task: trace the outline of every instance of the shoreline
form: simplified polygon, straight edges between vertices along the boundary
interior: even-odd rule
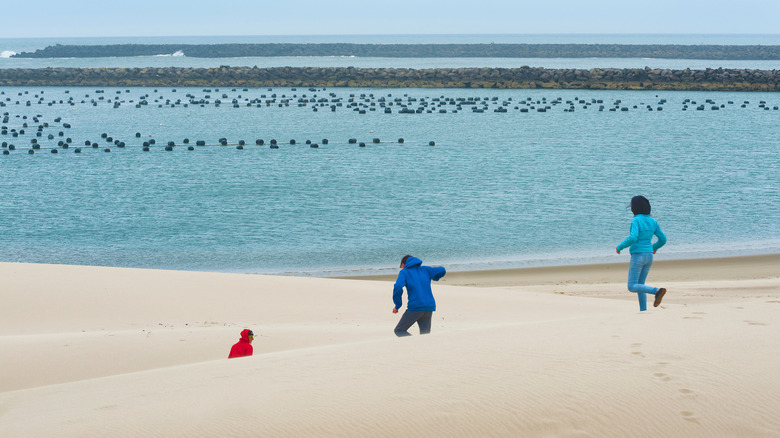
[[[495,287],[547,285],[576,282],[583,283],[625,283],[629,258],[626,253],[625,261],[618,263],[600,263],[497,269],[462,271],[449,271],[439,283],[457,286]],[[649,278],[670,281],[690,281],[741,280],[757,278],[776,278],[780,276],[780,253],[758,255],[658,260],[654,262]],[[395,281],[398,273],[388,274],[326,277],[338,279],[380,281]]]

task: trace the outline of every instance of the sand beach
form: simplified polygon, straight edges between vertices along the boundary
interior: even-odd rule
[[[0,263],[0,437],[178,436],[361,437],[429,436],[638,437],[780,437],[780,266],[780,254],[736,258],[657,261],[647,283],[669,289],[660,307],[639,313],[635,295],[626,290],[627,257],[619,264],[450,273],[434,286],[438,306],[431,335],[397,339],[392,330],[399,316],[392,314],[392,277],[336,279],[33,264]],[[244,327],[256,332],[253,357],[227,360],[228,352]]]

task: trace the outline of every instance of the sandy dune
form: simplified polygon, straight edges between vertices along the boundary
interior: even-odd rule
[[[546,273],[455,273],[433,287],[438,303],[431,336],[396,339],[392,332],[398,316],[392,314],[391,285],[388,281],[303,278],[47,265],[0,264],[0,437],[169,436],[539,436],[645,437],[780,436],[780,329],[780,268],[780,256],[691,264],[677,274],[660,267],[648,282],[670,288],[662,306],[640,314],[633,295],[625,290],[623,266],[561,267]],[[257,332],[254,357],[226,360],[228,351],[244,327]]]

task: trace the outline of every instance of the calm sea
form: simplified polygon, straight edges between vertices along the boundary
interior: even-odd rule
[[[628,260],[613,249],[627,234],[631,216],[626,204],[635,194],[645,194],[669,239],[659,258],[683,258],[780,252],[780,114],[778,93],[584,91],[580,90],[310,89],[1,87],[5,133],[0,138],[9,154],[0,156],[0,261],[263,273],[330,275],[393,272],[403,254],[413,253],[428,263],[464,270]],[[147,153],[141,149],[142,142],[156,140]],[[163,150],[168,141],[177,143],[171,152]],[[398,113],[402,106],[416,111],[412,114]],[[270,139],[278,140],[279,149],[269,148]],[[56,146],[70,138],[68,149]],[[117,62],[144,62],[137,58]],[[217,145],[224,136],[229,145]]]

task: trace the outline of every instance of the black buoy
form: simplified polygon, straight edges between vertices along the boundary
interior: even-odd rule
[[[173,146],[169,145],[165,147],[165,150],[168,151],[173,151]]]
[[[271,149],[279,149],[279,146],[276,144],[272,144],[268,147]]]
[[[314,143],[309,146],[312,148],[317,148],[320,146],[316,143]]]
[[[376,144],[380,143],[380,139],[379,138],[375,138],[371,141],[373,141],[373,143],[378,143]]]
[[[328,139],[322,139],[322,144],[327,145],[328,143]]]
[[[143,146],[142,151],[149,152],[147,151],[151,151],[150,150],[149,146]]]
[[[76,148],[75,150],[74,148],[74,153],[81,153],[81,148]]]
[[[187,138],[186,137],[183,141],[184,144],[189,144],[190,140]]]
[[[353,138],[350,138],[348,141],[349,144],[355,144],[357,143],[357,139]]]
[[[291,145],[295,145],[296,143],[297,142],[293,139],[291,139],[289,143]]]
[[[170,140],[167,144],[167,145],[172,147],[175,146],[175,142],[171,141]]]
[[[256,141],[256,145],[262,145],[264,144],[264,140],[260,139],[257,139]]]
[[[238,145],[242,146],[246,144],[244,140],[239,140]]]
[[[54,147],[51,151],[52,154],[57,154],[58,152],[59,151],[55,148]]]
[[[194,147],[193,146],[189,146],[186,148],[190,151],[194,150]]]
[[[201,140],[197,140],[196,143],[197,146],[205,146],[205,141]]]
[[[404,139],[403,138],[399,138],[398,141],[398,143],[404,143]]]
[[[359,145],[359,147],[364,147],[366,146],[365,142],[360,142]]]
[[[429,144],[429,146],[435,146],[435,141],[430,141]]]
[[[135,137],[140,138],[138,137],[142,137],[141,136],[140,132],[136,132],[135,135]]]
[[[2,151],[3,155],[8,155],[11,153],[7,150],[4,150]]]
[[[111,149],[107,148],[106,149],[105,147],[104,152],[111,152]]]
[[[34,154],[34,150],[30,149],[28,152],[28,154]]]
[[[242,145],[238,145],[237,147],[236,145],[236,149],[241,150],[245,149],[244,148]]]

